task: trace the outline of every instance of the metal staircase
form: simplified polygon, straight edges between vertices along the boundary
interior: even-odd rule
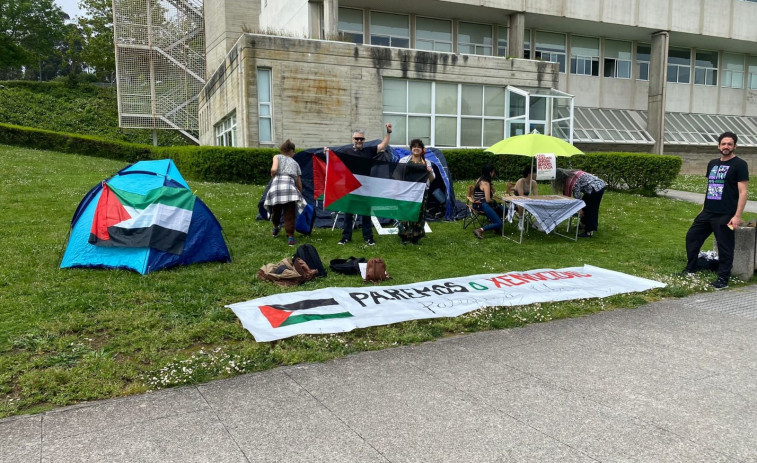
[[[119,126],[126,128],[137,128],[177,130],[189,139],[199,144],[198,95],[205,83],[205,44],[202,0],[113,0],[119,116]]]

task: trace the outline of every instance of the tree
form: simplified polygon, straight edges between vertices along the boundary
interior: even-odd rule
[[[84,33],[76,23],[71,23],[66,26],[67,31],[63,42],[60,44],[59,49],[63,63],[67,64],[66,68],[60,69],[60,74],[68,77],[68,83],[71,85],[76,85],[80,74],[84,71],[85,67],[82,57],[82,52],[85,41]]]
[[[65,32],[64,21],[70,18],[51,0],[0,0],[0,56],[0,63],[3,74],[13,73],[13,69],[24,67],[27,79],[32,73],[28,71],[37,69],[41,80],[42,76],[41,71],[44,61],[57,53],[56,46],[63,39]]]
[[[81,58],[87,65],[94,70],[99,80],[109,82],[113,82],[115,78],[115,57],[112,4],[110,0],[81,0],[78,5],[86,11],[86,15],[79,19],[79,26],[83,32],[85,40],[81,53]]]

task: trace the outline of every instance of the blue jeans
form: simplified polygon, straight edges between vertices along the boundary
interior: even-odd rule
[[[483,203],[475,205],[476,209],[484,213],[488,218],[490,223],[483,227],[483,232],[490,230],[501,229],[502,225],[502,221],[501,217],[494,208],[485,202],[481,202]]]

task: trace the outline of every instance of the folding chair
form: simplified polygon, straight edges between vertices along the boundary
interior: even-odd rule
[[[482,228],[488,221],[488,220],[485,214],[474,207],[478,202],[474,200],[474,191],[475,185],[469,185],[468,187],[466,199],[466,206],[469,212],[468,216],[463,219],[463,227],[464,229],[473,224],[475,225],[475,228]]]

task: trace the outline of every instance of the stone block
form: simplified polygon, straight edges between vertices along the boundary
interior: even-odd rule
[[[735,230],[735,241],[733,266],[731,274],[736,277],[744,281],[750,280],[754,273],[756,260],[755,255],[756,235],[757,229],[753,227],[748,227],[742,226]]]

